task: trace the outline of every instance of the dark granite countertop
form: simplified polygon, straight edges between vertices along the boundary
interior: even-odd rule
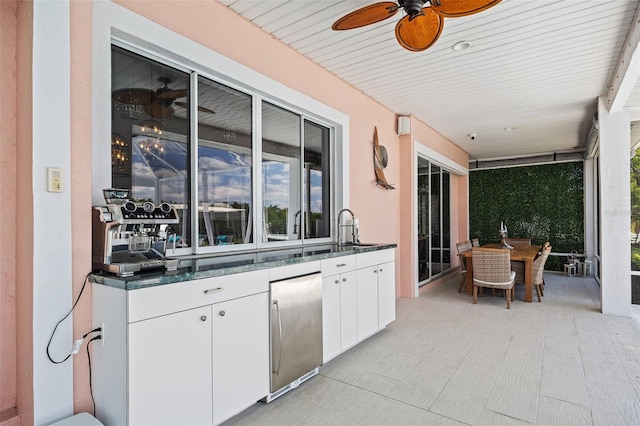
[[[318,260],[373,251],[395,248],[397,244],[373,244],[351,245],[323,244],[300,247],[269,250],[259,250],[247,252],[219,255],[198,255],[181,257],[177,271],[167,272],[151,271],[124,278],[104,273],[95,273],[90,276],[92,282],[126,290],[131,290],[192,280],[277,267]]]

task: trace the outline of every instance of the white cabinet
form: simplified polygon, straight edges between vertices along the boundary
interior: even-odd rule
[[[377,332],[395,319],[395,250],[389,249],[321,260],[321,269],[323,276],[323,358],[325,363],[336,356]]]
[[[213,419],[216,425],[237,414],[269,393],[269,354],[268,327],[269,321],[267,308],[269,301],[268,292],[219,303],[212,306],[213,314]]]
[[[103,325],[103,344],[93,345],[94,361],[94,393],[99,421],[106,425],[208,425],[221,423],[269,394],[268,270],[263,270],[126,291],[102,285],[93,285],[93,324]]]
[[[376,265],[357,269],[357,312],[358,334],[358,341],[364,340],[374,334],[379,330],[378,323],[378,307],[379,303],[378,286],[377,280],[378,276],[378,270]]]
[[[355,255],[329,259],[321,261],[321,268],[323,275],[323,306],[322,310],[323,320],[323,361],[326,362],[356,344],[358,335],[357,330],[357,288],[355,267],[356,263]]]
[[[211,355],[212,333],[211,306],[206,306],[133,323],[128,326],[129,340],[128,352],[129,364],[129,398],[130,402],[128,423],[133,425],[148,424],[160,425],[167,424],[212,425],[212,359]],[[98,405],[98,411],[108,409]]]
[[[377,275],[378,281],[378,328],[381,329],[385,328],[388,324],[395,320],[396,297],[395,292],[395,262],[393,261],[378,265],[378,271]]]
[[[395,250],[391,249],[357,254],[358,288],[358,330],[359,340],[365,339],[383,328],[395,319]]]

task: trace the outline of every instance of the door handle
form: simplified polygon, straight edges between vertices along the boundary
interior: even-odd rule
[[[273,369],[273,373],[277,375],[279,374],[279,372],[281,365],[282,351],[283,343],[282,328],[281,317],[280,317],[278,301],[274,299],[273,303],[273,307],[274,305],[276,311],[278,323],[279,337],[279,352],[277,368]]]

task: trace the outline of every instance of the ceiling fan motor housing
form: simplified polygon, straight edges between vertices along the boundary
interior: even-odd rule
[[[406,13],[412,18],[421,14],[423,7],[427,0],[401,0],[399,3],[401,7],[403,7]]]

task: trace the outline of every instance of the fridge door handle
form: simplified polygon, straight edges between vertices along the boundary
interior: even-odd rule
[[[283,344],[282,325],[279,309],[278,301],[276,299],[272,302],[275,309],[277,316],[278,325],[279,339],[279,351],[277,368],[273,369],[273,374],[278,375],[281,367],[282,351]]]

